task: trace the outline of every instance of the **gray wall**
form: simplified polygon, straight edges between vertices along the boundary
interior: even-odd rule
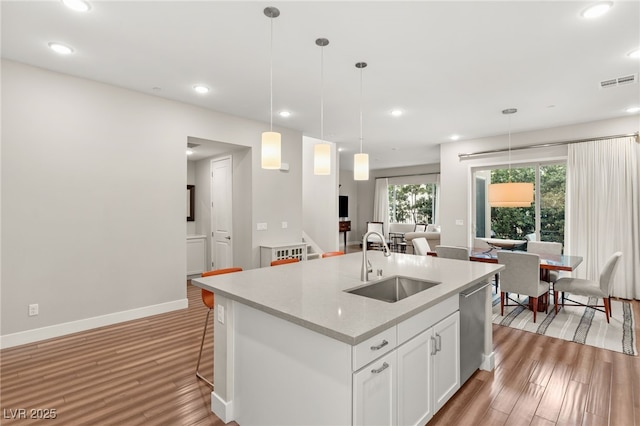
[[[289,173],[260,169],[260,135],[268,125],[160,98],[9,61],[2,60],[2,213],[1,336],[123,312],[185,300],[186,241],[185,188],[187,177],[185,146],[189,136],[251,147],[251,229],[244,230],[250,236],[249,265],[255,267],[259,265],[259,245],[263,242],[299,240],[302,229],[301,132],[281,128],[283,155],[292,168]],[[27,306],[31,303],[40,303],[40,316],[27,317]],[[256,222],[268,222],[268,231],[256,231]],[[275,225],[284,220],[290,225],[284,230]]]

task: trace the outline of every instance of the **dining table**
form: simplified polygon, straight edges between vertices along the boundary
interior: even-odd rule
[[[560,254],[562,255],[548,254],[539,254],[540,258],[540,277],[542,280],[549,281],[549,271],[566,271],[570,272],[575,270],[583,261],[583,256]],[[492,247],[474,247],[469,249],[469,260],[472,261],[490,263],[498,263],[497,253],[500,248]],[[496,290],[499,285],[499,273],[495,275]],[[539,305],[539,311],[547,310],[544,302]],[[437,256],[436,252],[430,252],[427,254]]]

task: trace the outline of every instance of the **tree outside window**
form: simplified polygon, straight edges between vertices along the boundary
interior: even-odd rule
[[[404,185],[388,185],[389,201],[389,218],[391,223],[433,223],[435,207],[436,184],[408,184]]]

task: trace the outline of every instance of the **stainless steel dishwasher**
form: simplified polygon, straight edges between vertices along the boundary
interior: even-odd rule
[[[460,373],[461,385],[468,380],[471,375],[479,368],[482,363],[483,358],[485,334],[485,289],[491,283],[482,283],[475,286],[471,287],[460,293],[459,301],[460,321]]]

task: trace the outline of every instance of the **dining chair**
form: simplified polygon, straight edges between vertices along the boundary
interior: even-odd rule
[[[538,241],[533,240],[527,242],[527,252],[542,255],[546,254],[557,255],[562,255],[562,243],[556,242],[548,242]],[[548,275],[547,276],[549,282],[554,283],[558,280],[559,276],[559,271],[547,271]]]
[[[333,251],[331,252],[326,252],[322,254],[322,258],[332,257],[337,256],[341,256],[345,254],[343,251]]]
[[[539,301],[542,297],[546,298],[547,305],[545,311],[548,309],[548,298],[550,283],[540,279],[540,259],[539,255],[531,253],[502,250],[497,252],[498,263],[505,265],[505,269],[500,272],[500,292],[501,316],[504,316],[504,306],[520,306],[527,307],[518,301],[509,298],[509,293],[514,293],[528,296],[532,302],[533,318],[535,324]],[[517,304],[507,304],[510,299]]]
[[[425,237],[420,237],[418,238],[414,238],[412,241],[414,252],[414,254],[419,255],[427,255],[430,250],[431,252],[431,249],[428,242]]]
[[[562,292],[562,306],[565,307],[565,292],[577,295],[596,298],[596,304],[593,305],[580,303],[569,299],[573,303],[566,306],[588,306],[602,312],[602,309],[597,309],[603,307],[608,324],[611,313],[611,288],[616,269],[622,254],[621,252],[616,252],[608,259],[600,273],[599,280],[597,281],[585,279],[567,277],[561,278],[554,284],[555,313],[557,314],[558,310],[558,292]],[[603,305],[597,305],[597,299],[603,298]]]
[[[383,222],[371,221],[367,223],[367,232],[375,231],[381,234],[385,240],[387,246],[391,246],[391,241],[387,237],[384,232],[384,226]],[[367,248],[365,249],[370,249],[372,247],[376,247],[376,249],[382,249],[383,245],[379,237],[375,235],[370,235],[367,239]]]
[[[271,260],[270,266],[275,266],[287,264],[291,263],[295,263],[299,262],[299,259],[297,258],[287,258],[283,259],[279,259],[272,261]]]
[[[204,381],[213,389],[213,383],[200,374],[199,370],[205,337],[209,321],[210,314],[215,305],[214,300],[214,293],[202,288],[201,293],[202,301],[208,308],[199,352],[196,369],[196,377]],[[206,277],[243,271],[241,267],[232,267],[203,272],[200,277]]]
[[[469,251],[466,247],[462,247],[441,245],[437,245],[435,248],[438,257],[453,259],[464,260],[469,260]]]

